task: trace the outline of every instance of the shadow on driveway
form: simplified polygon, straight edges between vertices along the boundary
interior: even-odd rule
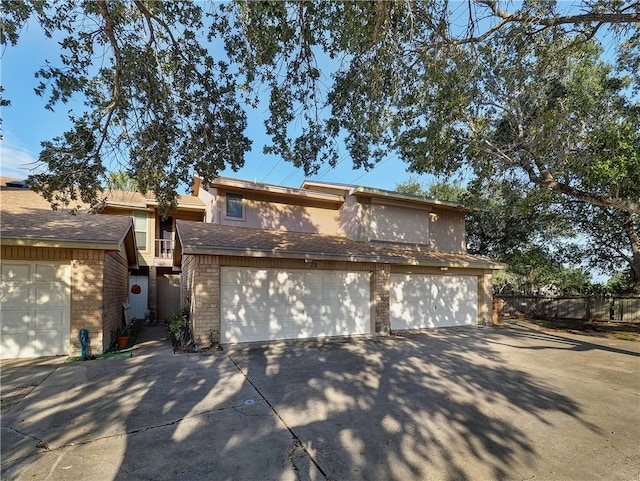
[[[381,338],[238,345],[207,354],[173,354],[169,341],[151,340],[135,350],[132,358],[61,365],[2,419],[2,479],[35,479],[234,480],[387,480],[636,479],[640,474],[640,406],[640,361],[631,342],[591,347],[579,339],[515,327],[446,329]]]
[[[549,435],[558,436],[557,430],[568,424],[592,437],[602,436],[602,429],[583,417],[583,406],[577,398],[565,394],[545,378],[510,365],[509,358],[488,343],[498,333],[492,330],[463,328],[377,339],[290,344],[272,344],[231,347],[228,354],[292,431],[329,479],[417,479],[527,479],[539,472],[546,449],[537,443]],[[505,331],[506,337],[523,334]],[[529,426],[535,426],[538,432],[531,433]]]

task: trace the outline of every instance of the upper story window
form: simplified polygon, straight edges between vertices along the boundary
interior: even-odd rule
[[[226,217],[240,220],[244,219],[243,200],[242,195],[238,194],[232,194],[228,193],[226,196]]]
[[[134,227],[135,234],[137,247],[139,250],[144,251],[147,249],[147,213],[145,212],[134,211],[133,215]]]

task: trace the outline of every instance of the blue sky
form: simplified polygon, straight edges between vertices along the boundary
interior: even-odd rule
[[[78,112],[83,109],[82,103],[72,101],[66,105],[58,105],[55,112],[45,111],[46,98],[37,96],[34,91],[39,82],[33,75],[48,59],[57,65],[60,51],[56,42],[44,36],[37,25],[32,24],[25,31],[16,47],[8,47],[1,53],[1,82],[5,89],[4,97],[11,101],[11,106],[2,109],[2,127],[3,139],[0,143],[0,172],[2,176],[25,178],[36,161],[40,150],[40,143],[61,134],[70,127],[66,112],[71,108]],[[246,133],[253,141],[253,150],[246,155],[245,167],[238,172],[224,171],[221,175],[293,187],[299,187],[305,179],[303,171],[296,168],[290,163],[273,156],[264,155],[261,150],[268,140],[264,134],[261,110],[249,111],[249,123]],[[317,175],[307,179],[331,182],[354,183],[371,187],[393,190],[398,183],[404,182],[411,177],[426,185],[432,180],[431,176],[418,176],[406,172],[406,165],[397,158],[390,158],[383,161],[375,168],[367,173],[364,169],[355,170],[346,154],[335,168],[326,167],[321,169]]]

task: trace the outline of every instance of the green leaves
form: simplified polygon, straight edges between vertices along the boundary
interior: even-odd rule
[[[61,54],[37,73],[42,81],[36,92],[49,98],[47,108],[58,108],[73,97],[87,105],[70,132],[46,144],[41,159],[48,171],[39,184],[74,191],[78,189],[97,207],[108,170],[127,168],[143,190],[148,189],[169,206],[175,199],[175,188],[198,172],[207,183],[226,167],[239,168],[250,148],[245,110],[268,100],[269,112],[264,127],[272,142],[265,149],[312,174],[325,164],[334,165],[346,148],[355,167],[372,168],[389,154],[404,159],[410,171],[444,176],[463,175],[481,185],[496,178],[543,199],[547,194],[574,203],[636,216],[640,211],[638,187],[638,114],[640,14],[632,1],[592,0],[577,8],[562,2],[534,1],[513,4],[475,0],[455,6],[447,2],[277,1],[213,3],[138,1],[34,1],[4,2],[0,43],[15,44],[27,18],[36,19],[48,35],[60,44]],[[80,146],[88,131],[92,141]]]
[[[620,197],[625,196],[640,198],[640,124],[636,120],[635,124],[629,119],[625,119],[617,123],[612,123],[595,132],[588,140],[587,149],[591,161],[586,165],[584,183],[587,188],[598,190],[603,190]]]
[[[46,32],[60,44],[60,59],[52,59],[36,74],[42,80],[35,93],[48,97],[47,108],[53,110],[72,99],[83,101],[87,109],[79,118],[69,113],[73,126],[70,131],[45,144],[40,160],[46,171],[35,179],[45,195],[61,206],[79,196],[96,208],[100,206],[102,186],[107,184],[108,171],[126,169],[136,180],[141,190],[154,192],[166,209],[175,202],[176,190],[181,183],[190,184],[196,171],[207,180],[215,178],[223,168],[241,166],[251,144],[245,133],[247,116],[238,101],[236,79],[214,45],[203,44],[202,40],[206,35],[202,5],[185,2],[136,2],[114,1],[83,2],[61,1],[54,6],[41,2],[16,2],[10,6],[12,27],[2,41],[15,43],[22,24],[30,15],[36,17]],[[61,189],[62,194],[55,194],[53,189]]]
[[[64,207],[69,208],[73,212],[82,207],[82,203],[87,203],[97,208],[100,201],[97,194],[102,186],[101,180],[105,174],[105,169],[98,155],[98,140],[94,134],[94,128],[88,123],[86,118],[77,119],[72,130],[66,132],[61,136],[42,144],[43,149],[38,160],[47,167],[47,172],[30,176],[29,181],[33,189],[41,193],[51,204],[53,209]]]

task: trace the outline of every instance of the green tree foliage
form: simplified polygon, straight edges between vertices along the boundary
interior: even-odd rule
[[[573,224],[585,241],[578,251],[583,259],[587,260],[589,265],[611,274],[621,271],[627,272],[628,288],[631,292],[640,290],[640,214],[586,203],[564,201],[563,205],[566,213],[571,215]],[[585,182],[591,189],[603,192],[612,192],[616,195],[640,198],[640,185],[637,180],[640,173],[640,113],[636,110],[623,121],[599,132],[589,140],[590,160],[586,168]]]
[[[517,173],[537,185],[591,203],[639,213],[639,198],[590,189],[588,181],[599,173],[584,173],[586,139],[613,127],[634,104],[622,93],[626,87],[638,89],[639,41],[637,4],[628,1],[588,0],[578,10],[550,0],[529,0],[516,7],[509,2],[478,0],[467,2],[433,1],[321,2],[169,2],[134,0],[99,0],[95,2],[25,0],[2,2],[1,44],[16,45],[27,19],[35,19],[62,47],[59,61],[51,61],[36,74],[43,80],[37,93],[50,96],[47,108],[57,107],[76,96],[86,103],[84,113],[69,113],[74,128],[45,144],[40,160],[49,171],[33,180],[49,199],[55,190],[70,191],[62,198],[74,198],[77,186],[83,199],[95,204],[97,187],[111,169],[132,171],[141,189],[154,191],[160,203],[174,200],[176,186],[198,171],[207,181],[225,167],[239,168],[251,144],[244,134],[246,119],[241,99],[254,106],[264,91],[268,94],[270,114],[265,127],[273,142],[267,149],[312,173],[325,163],[335,165],[343,138],[355,166],[371,167],[388,152],[399,153],[413,171],[447,174],[472,167],[479,175]],[[619,75],[599,62],[601,33],[616,35]]]
[[[467,247],[470,253],[490,257],[505,263],[509,266],[505,271],[497,272],[494,278],[494,288],[501,293],[524,293],[567,294],[588,293],[593,289],[589,274],[584,268],[568,267],[575,258],[568,253],[574,254],[574,249],[566,246],[567,238],[574,234],[570,219],[559,209],[552,204],[559,196],[534,190],[527,191],[526,186],[519,186],[499,180],[471,182],[468,186],[438,182],[425,187],[413,177],[404,182],[396,185],[396,191],[459,203],[474,210],[466,218]]]
[[[616,294],[632,294],[634,293],[632,289],[630,289],[629,280],[631,276],[630,268],[616,272],[615,275],[610,279],[609,279],[604,287],[606,292]]]
[[[139,191],[139,189],[136,180],[123,171],[117,171],[109,173],[109,178],[107,188],[114,190],[119,190],[131,192],[135,192]]]
[[[518,3],[496,0],[446,1],[300,1],[170,2],[135,0],[98,0],[93,2],[26,0],[2,2],[1,44],[16,45],[27,19],[33,19],[61,45],[61,56],[36,73],[42,82],[37,92],[50,98],[46,108],[58,108],[74,96],[85,102],[86,110],[69,114],[73,128],[44,144],[40,160],[47,170],[31,181],[54,205],[76,199],[98,205],[100,189],[111,169],[131,172],[142,191],[153,191],[161,204],[172,204],[179,182],[189,183],[195,171],[208,182],[226,167],[239,168],[250,146],[244,109],[268,97],[269,114],[264,127],[272,142],[266,149],[312,174],[325,164],[335,165],[345,145],[355,167],[373,168],[386,155],[399,155],[413,172],[489,180],[502,179],[543,199],[548,191],[572,202],[620,213],[626,238],[637,238],[640,209],[640,171],[637,167],[640,78],[640,13],[634,0],[586,0],[579,7],[551,0],[527,0]]]
[[[272,150],[313,173],[326,161],[333,162],[338,158],[338,139],[343,138],[356,167],[371,167],[389,152],[400,155],[414,172],[447,175],[471,169],[480,177],[499,176],[512,177],[587,203],[638,213],[640,208],[639,196],[614,190],[601,191],[588,181],[608,173],[589,170],[590,138],[614,128],[639,106],[626,93],[637,85],[638,6],[628,2],[586,1],[579,13],[563,11],[562,2],[528,1],[512,13],[502,9],[506,2],[480,1],[456,4],[404,2],[319,2],[291,3],[239,2],[229,6],[237,33],[229,47],[231,58],[243,64],[248,80],[260,85],[269,84],[272,92],[268,127],[273,139]],[[618,35],[621,73],[604,63],[597,33],[608,25]],[[327,81],[319,75],[320,64],[325,57],[339,59],[328,88],[323,88]],[[454,18],[469,18],[467,26],[455,27]],[[639,185],[637,172],[631,171],[630,184]],[[263,40],[261,32],[269,32],[269,40]],[[291,129],[293,118],[299,129]]]
[[[550,245],[555,238],[572,234],[570,221],[553,207],[555,195],[528,188],[524,185],[499,179],[476,179],[464,187],[458,184],[453,185],[446,182],[438,182],[425,187],[410,178],[407,182],[395,185],[398,191],[458,203],[473,210],[467,217],[466,228],[467,248],[470,253],[486,256],[505,262],[522,249],[535,243],[541,245]]]
[[[236,96],[238,89],[236,75],[231,72],[222,49],[215,50],[206,45],[208,19],[202,5],[188,2],[132,1],[104,1],[78,2],[73,0],[53,2],[35,1],[2,1],[2,43],[15,45],[27,19],[36,20],[47,35],[60,43],[61,55],[57,61],[52,59],[35,74],[42,80],[36,94],[49,96],[46,108],[54,110],[74,98],[84,101],[86,108],[81,113],[68,112],[72,125],[70,130],[43,144],[39,159],[46,172],[31,177],[31,184],[56,206],[81,201],[99,206],[101,186],[107,183],[109,170],[126,170],[134,177],[140,191],[153,191],[162,205],[173,205],[180,182],[189,182],[195,171],[210,181],[225,167],[240,168],[251,143],[244,133],[247,125],[246,115]]]

